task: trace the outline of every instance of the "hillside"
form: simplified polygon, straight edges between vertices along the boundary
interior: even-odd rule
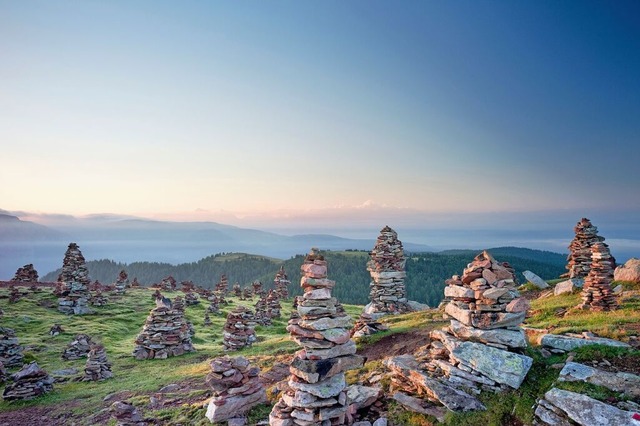
[[[205,383],[211,358],[222,355],[221,342],[224,316],[236,304],[252,305],[229,296],[231,304],[222,308],[222,313],[212,317],[213,325],[206,328],[202,322],[205,310],[204,304],[186,307],[186,316],[195,326],[196,334],[193,341],[197,352],[165,360],[137,361],[131,356],[134,340],[153,305],[150,289],[129,290],[125,296],[109,295],[109,305],[95,308],[98,314],[79,317],[60,314],[55,308],[56,299],[47,288],[33,294],[23,287],[24,298],[13,305],[7,302],[8,289],[0,289],[0,307],[4,312],[1,326],[13,328],[25,350],[25,361],[37,361],[40,366],[61,379],[50,394],[27,402],[0,402],[0,424],[22,425],[45,424],[52,426],[75,424],[79,426],[111,424],[109,408],[114,401],[125,400],[132,403],[156,424],[167,425],[185,424],[200,426],[208,425],[203,406],[212,393]],[[447,426],[476,425],[532,425],[533,405],[556,381],[559,371],[556,366],[565,362],[567,354],[545,358],[536,346],[525,352],[534,359],[534,365],[521,388],[498,395],[484,393],[479,396],[488,409],[484,411],[447,415],[443,421]],[[631,298],[624,302],[620,310],[612,313],[571,312],[561,317],[557,317],[558,310],[564,311],[578,303],[577,294],[537,299],[537,293],[532,293],[532,309],[526,325],[574,332],[593,331],[603,336],[626,340],[639,333],[640,305],[638,299]],[[386,372],[381,361],[386,356],[412,353],[428,341],[428,331],[444,325],[441,312],[431,311],[388,317],[382,320],[391,330],[360,340],[357,352],[370,358],[364,367],[347,375],[348,383],[359,383]],[[290,340],[285,328],[291,309],[291,301],[282,303],[282,319],[276,319],[271,327],[257,327],[258,342],[239,353],[266,372],[281,362],[287,364],[298,347]],[[100,382],[79,382],[68,379],[63,370],[75,369],[81,375],[85,360],[63,361],[59,355],[77,333],[87,333],[105,345],[114,374],[114,378]],[[640,353],[631,351],[594,350],[586,347],[575,352],[575,360],[582,361],[623,362],[630,368],[640,369]],[[394,426],[428,426],[438,424],[433,417],[409,412],[393,401],[387,399],[382,406]],[[254,424],[267,416],[274,398],[270,403],[258,406],[249,412],[249,424]],[[600,398],[609,398],[613,395],[593,386],[580,390]],[[48,330],[56,322],[66,330],[56,337],[49,336]],[[361,306],[345,305],[347,312],[354,318],[360,313]],[[638,291],[638,285],[625,284],[625,290]],[[575,390],[577,385],[560,383],[555,385]],[[380,382],[384,391],[388,392],[388,378]],[[171,298],[181,293],[165,292]],[[267,381],[270,387],[275,381]]]
[[[158,282],[170,274],[178,281],[189,280],[206,288],[212,288],[219,279],[222,274],[226,274],[231,284],[238,282],[244,287],[257,279],[270,288],[276,272],[283,264],[291,282],[290,293],[296,295],[302,294],[298,285],[300,278],[299,270],[303,255],[298,255],[284,261],[257,255],[238,253],[228,253],[205,257],[198,262],[181,264],[175,266],[165,263],[136,262],[128,264],[105,260],[87,262],[91,279],[106,284],[113,282],[120,270],[125,269],[131,278],[136,277],[142,285],[149,285]],[[442,299],[444,281],[462,270],[465,266],[477,253],[469,251],[438,253],[417,253],[410,255],[406,263],[407,277],[405,282],[409,299],[436,307]],[[347,304],[368,304],[370,276],[366,269],[368,258],[368,251],[354,251],[326,252],[326,256],[329,262],[331,274],[341,285],[336,290],[336,296]],[[488,250],[501,253],[495,256],[501,261],[507,261],[512,265],[518,274],[520,281],[525,281],[521,273],[525,270],[530,270],[546,279],[556,278],[565,271],[564,262],[558,262],[562,255],[521,248],[502,247]],[[57,270],[42,277],[42,281],[55,281],[61,270]]]

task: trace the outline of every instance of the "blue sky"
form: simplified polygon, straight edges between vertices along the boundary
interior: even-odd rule
[[[181,219],[221,219],[259,216],[281,220],[313,210],[312,218],[331,220],[335,212],[385,211],[388,217],[447,212],[510,212],[568,209],[587,215],[606,210],[611,215],[640,211],[638,160],[640,151],[640,2],[540,1],[266,2],[152,1],[0,1],[0,138],[2,157],[0,171],[0,208],[47,213],[83,214],[107,212]]]

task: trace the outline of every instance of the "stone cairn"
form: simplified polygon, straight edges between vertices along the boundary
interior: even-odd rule
[[[304,294],[297,308],[297,318],[293,314],[287,328],[293,340],[303,348],[295,354],[290,367],[291,375],[281,397],[270,413],[269,421],[271,426],[318,425],[346,425],[347,403],[345,371],[361,367],[365,358],[356,355],[356,344],[350,339],[349,330],[351,318],[336,308],[337,301],[331,294],[331,289],[336,285],[334,281],[327,279],[327,265],[323,257],[316,249],[312,249],[305,259],[301,269],[302,273],[301,284]]]
[[[3,393],[3,399],[8,401],[19,400],[29,400],[44,394],[52,390],[53,388],[54,379],[45,371],[39,367],[35,361],[24,365],[21,370],[10,376],[13,381],[13,383],[6,386]]]
[[[370,260],[367,264],[367,269],[370,273],[372,278],[370,293],[371,302],[366,309],[367,313],[397,314],[411,311],[407,302],[404,280],[406,276],[405,267],[406,260],[404,256],[402,243],[398,240],[396,232],[386,225],[381,231],[374,247],[370,254]]]
[[[12,286],[10,291],[9,298],[9,303],[14,304],[12,303],[16,303],[22,298],[23,294],[20,291],[17,286]]]
[[[94,293],[91,294],[91,297],[90,302],[92,306],[103,306],[107,304],[108,302],[108,298],[103,294],[101,289],[97,288]]]
[[[88,288],[90,282],[84,257],[76,243],[70,243],[64,257],[63,263],[62,272],[58,278],[58,282],[62,283],[61,288],[61,297],[59,300],[58,310],[63,313],[80,315],[92,313],[88,306],[90,295]]]
[[[134,277],[132,282],[131,283],[131,287],[134,288],[140,288],[141,286],[137,279],[137,277]]]
[[[141,333],[137,337],[135,341],[136,345],[132,355],[137,359],[164,359],[171,356],[178,356],[188,352],[193,352],[195,349],[192,344],[188,325],[184,317],[184,311],[174,308],[170,300],[162,296],[156,299],[156,307],[152,309],[145,323]]]
[[[65,349],[62,355],[62,359],[67,360],[75,360],[85,358],[89,352],[94,343],[89,335],[85,334],[77,334],[74,339]]]
[[[50,328],[49,333],[50,335],[55,337],[56,336],[63,332],[64,332],[64,330],[60,324],[55,324]]]
[[[85,368],[85,374],[82,380],[85,381],[99,381],[112,378],[113,374],[111,370],[111,363],[108,362],[104,346],[100,345],[93,345],[88,353]]]
[[[252,283],[253,291],[253,296],[257,296],[260,297],[264,292],[262,283],[259,281],[257,280]]]
[[[144,426],[148,424],[142,416],[134,405],[123,401],[117,401],[112,404],[111,409],[113,417],[115,417],[117,426]]]
[[[596,243],[605,241],[605,238],[598,235],[598,229],[586,218],[582,218],[574,228],[575,236],[569,246],[569,254],[567,260],[567,264],[566,268],[569,272],[563,276],[568,276],[568,278],[583,279],[588,275],[591,263],[591,246]]]
[[[164,278],[160,283],[159,285],[159,289],[166,291],[174,291],[176,288],[176,281],[170,274],[169,276]]]
[[[0,362],[0,384],[4,383],[7,379],[8,377],[8,373],[2,362]]]
[[[10,281],[14,282],[33,283],[38,282],[39,277],[37,272],[34,268],[33,264],[27,264],[20,268],[18,268],[14,276]]]
[[[266,298],[267,310],[268,315],[271,319],[276,318],[281,318],[281,311],[282,307],[279,301],[279,295],[275,290],[270,290]]]
[[[224,324],[223,343],[225,351],[235,351],[251,345],[256,341],[254,316],[249,308],[239,305],[228,313],[225,325]]]
[[[115,283],[114,282],[114,286],[116,294],[120,294],[121,295],[125,294],[126,288],[127,288],[129,284],[128,275],[125,270],[121,270]]]
[[[243,300],[252,300],[253,298],[253,293],[252,289],[248,287],[244,287],[243,290]]]
[[[251,367],[249,361],[243,357],[232,357],[225,356],[214,359],[210,364],[211,372],[206,379],[206,383],[213,390],[213,397],[210,401],[207,409],[206,416],[212,423],[224,421],[233,418],[239,418],[256,405],[267,402],[266,392],[259,378],[260,369],[256,367]]]
[[[226,296],[228,292],[229,288],[228,287],[228,280],[226,274],[222,274],[220,279],[218,283],[215,286],[215,292],[221,295],[222,296]]]
[[[208,297],[210,304],[207,308],[206,311],[209,313],[216,314],[216,315],[220,313],[219,300],[217,295],[216,294],[212,294],[212,295]]]
[[[274,287],[277,294],[280,299],[288,299],[289,295],[288,288],[290,282],[286,273],[283,264],[279,270],[276,274],[274,281]]]
[[[183,317],[185,313],[185,299],[184,299],[180,296],[176,296],[176,297],[173,302],[173,309],[182,312]],[[186,322],[190,337],[192,338],[195,336],[196,332],[195,328],[192,322],[188,321],[185,317],[185,322]]]
[[[617,301],[611,287],[611,283],[614,275],[614,270],[612,266],[611,256],[607,245],[601,242],[596,242],[591,246],[592,260],[589,273],[586,278],[581,294],[582,302],[579,307],[583,309],[590,309],[596,311],[604,311],[613,310],[618,307]]]
[[[21,365],[23,363],[24,357],[21,347],[13,329],[4,327],[0,327],[0,361],[5,367],[9,367]]]
[[[239,283],[235,282],[233,286],[233,290],[235,297],[241,298],[242,294],[242,291]]]
[[[191,306],[199,304],[200,302],[199,298],[197,294],[191,291],[190,291],[186,293],[185,294],[184,300],[186,304],[186,305]]]
[[[362,312],[358,320],[354,325],[351,331],[351,336],[354,338],[359,338],[365,336],[374,334],[378,332],[388,330],[387,326],[377,320],[376,321],[376,316],[369,314],[365,312]]]
[[[194,283],[192,281],[188,280],[184,281],[183,281],[180,283],[182,292],[185,293],[196,291],[196,287]]]
[[[406,355],[391,358],[384,363],[392,372],[392,388],[406,392],[424,395],[431,401],[440,403],[451,411],[466,411],[486,408],[472,394],[478,394],[482,390],[497,392],[511,388],[519,388],[533,362],[532,358],[519,354],[527,346],[524,332],[519,326],[524,319],[529,305],[527,300],[518,296],[514,272],[508,263],[499,263],[486,251],[477,255],[464,271],[462,276],[455,275],[447,281],[445,296],[448,301],[445,308],[446,315],[451,318],[449,327],[429,333],[431,342],[417,351],[417,357]]]
[[[255,312],[254,317],[257,324],[264,326],[271,326],[271,318],[268,311],[267,299],[264,291],[260,296],[259,300],[255,303]]]
[[[205,312],[204,320],[203,325],[206,326],[210,326],[212,325],[212,321],[211,320],[208,312]]]

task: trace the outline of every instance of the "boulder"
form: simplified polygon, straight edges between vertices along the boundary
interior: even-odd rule
[[[614,272],[614,281],[628,281],[633,282],[640,283],[640,259],[636,258],[631,258],[623,265],[617,267]]]
[[[622,372],[613,373],[602,370],[578,363],[572,362],[567,362],[560,373],[559,380],[564,381],[582,381],[607,388],[617,392],[622,392],[632,398],[640,398],[640,377],[634,374]]]
[[[579,425],[584,426],[623,426],[640,425],[640,421],[633,419],[634,413],[622,410],[584,395],[564,390],[553,388],[545,394],[544,399],[567,415],[566,416]]]
[[[554,288],[554,295],[559,295],[568,293],[572,293],[577,288],[581,288],[583,284],[583,280],[577,279],[568,279],[570,280],[563,281],[556,284]]]
[[[539,276],[532,272],[527,270],[523,272],[524,277],[531,283],[535,285],[537,287],[541,289],[544,289],[549,287],[548,283],[541,278]]]

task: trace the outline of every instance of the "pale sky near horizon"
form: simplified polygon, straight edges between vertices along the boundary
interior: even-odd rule
[[[228,2],[188,1],[0,1],[0,209],[69,214],[110,213],[178,217],[185,212],[231,212],[255,216],[280,211],[317,210],[381,205],[413,211],[442,212],[520,211],[554,209],[640,211],[640,77],[640,3],[632,1],[447,1],[267,1]]]

